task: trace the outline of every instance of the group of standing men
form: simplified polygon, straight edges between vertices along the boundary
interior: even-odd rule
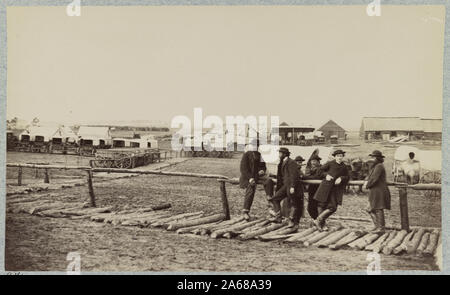
[[[281,201],[286,199],[288,210],[288,227],[298,228],[300,219],[303,215],[304,207],[304,189],[308,194],[308,201],[307,210],[313,221],[314,226],[321,231],[327,230],[326,221],[337,209],[342,203],[344,192],[349,180],[349,172],[343,160],[345,155],[344,150],[337,150],[332,153],[334,159],[322,165],[319,161],[323,160],[318,155],[314,154],[307,161],[305,173],[301,168],[305,159],[298,155],[295,159],[290,159],[290,151],[283,146],[279,150],[279,162],[276,175],[266,175],[267,168],[257,148],[253,150],[245,152],[240,162],[240,186],[245,189],[243,212],[244,219],[250,220],[249,214],[255,194],[257,184],[263,184],[269,206],[270,222],[282,223],[281,208]],[[372,218],[374,225],[373,232],[383,232],[385,224],[383,209],[390,209],[390,194],[386,184],[386,174],[383,164],[383,155],[378,151],[374,151],[370,155],[373,164],[364,186],[370,190],[368,208],[364,209]],[[315,180],[321,180],[321,184],[308,184],[307,189],[301,180]]]

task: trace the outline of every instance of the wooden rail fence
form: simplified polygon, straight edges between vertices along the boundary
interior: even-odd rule
[[[121,173],[130,174],[153,175],[176,176],[212,179],[217,179],[220,185],[221,199],[223,211],[226,220],[230,220],[230,212],[226,189],[226,183],[235,184],[239,183],[238,179],[216,174],[207,174],[180,172],[171,172],[159,170],[126,169],[114,168],[94,168],[87,166],[70,166],[48,165],[32,164],[8,163],[6,167],[18,168],[18,186],[22,185],[22,168],[44,169],[45,173],[44,183],[49,183],[49,169],[62,170],[82,170],[87,172],[87,182],[90,200],[90,206],[96,207],[95,195],[93,185],[93,172]],[[407,200],[407,189],[418,190],[441,190],[441,184],[421,184],[409,185],[404,183],[388,182],[388,186],[394,186],[398,189],[400,209],[401,225],[402,229],[409,231],[408,203]],[[305,184],[320,184],[322,180],[301,180]],[[364,181],[349,181],[348,185],[363,185]]]

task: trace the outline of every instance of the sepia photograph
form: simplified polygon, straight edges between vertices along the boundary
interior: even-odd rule
[[[89,1],[74,0],[52,5],[6,6],[6,61],[3,143],[4,213],[4,272],[80,274],[99,273],[260,273],[264,274],[339,273],[376,274],[416,271],[435,273],[443,272],[442,251],[443,225],[442,190],[444,110],[444,61],[446,5],[389,5],[377,0],[355,5],[193,5],[88,5]],[[227,289],[271,289],[270,281],[250,281],[239,287],[230,281]],[[212,290],[212,285],[184,281],[176,288]]]

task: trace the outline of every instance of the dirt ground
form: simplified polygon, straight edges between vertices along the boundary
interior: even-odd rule
[[[282,271],[298,272],[311,271],[365,271],[368,263],[366,259],[368,252],[349,250],[334,251],[327,249],[307,248],[275,242],[243,241],[222,239],[214,240],[207,237],[177,234],[157,229],[144,229],[110,225],[86,221],[38,217],[22,214],[8,213],[6,217],[5,269],[9,271],[31,271],[42,270],[65,271],[67,265],[66,254],[75,250],[81,254],[82,271]],[[171,202],[173,212],[190,212],[202,210],[206,212],[221,212],[218,181],[211,179],[203,179],[184,177],[168,177],[152,175],[108,180],[94,183],[98,206],[113,206],[117,208],[134,208]],[[411,226],[441,227],[441,198],[437,196],[424,196],[423,192],[408,191],[409,216]],[[220,174],[232,177],[239,177],[239,154],[232,159],[194,158],[166,169],[170,171],[179,171]],[[433,260],[411,256],[381,256],[381,270],[437,270]],[[366,204],[367,196],[346,195],[336,215],[368,218],[361,210]],[[41,197],[74,202],[88,199],[87,186],[80,186],[62,189],[52,193],[40,192]],[[17,153],[8,153],[8,162],[79,161],[68,156],[45,155],[44,161],[35,154]],[[243,200],[243,191],[234,185],[226,185],[232,215],[239,213]],[[400,225],[397,191],[392,187],[392,210],[386,213],[387,224]],[[252,215],[265,216],[267,209],[262,188],[257,193],[252,210]],[[380,147],[370,144],[354,148],[354,154],[367,152]],[[11,181],[18,175],[13,171],[8,171],[7,176]],[[24,174],[30,179],[34,178],[33,171]],[[368,226],[363,221],[350,226]],[[394,154],[384,148],[382,153]],[[57,172],[52,173],[52,177],[58,177]],[[339,222],[333,219],[331,223]],[[387,171],[389,164],[386,160]]]

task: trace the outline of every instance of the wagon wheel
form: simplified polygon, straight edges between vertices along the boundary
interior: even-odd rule
[[[203,157],[207,156],[207,152],[203,151],[198,151],[197,153],[197,157]]]
[[[127,157],[115,161],[114,163],[117,168],[127,169],[131,168],[132,164],[132,159],[128,157]]]

